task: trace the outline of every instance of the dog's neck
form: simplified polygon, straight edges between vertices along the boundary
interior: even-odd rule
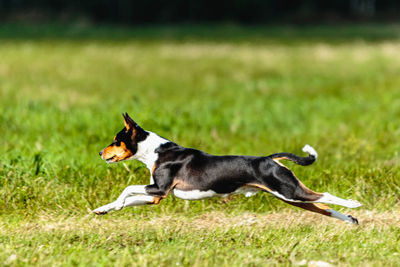
[[[163,138],[152,132],[148,131],[147,131],[149,134],[146,139],[142,141],[137,144],[138,148],[136,153],[133,157],[133,159],[136,159],[144,163],[151,172],[154,165],[158,158],[158,154],[154,152],[156,151],[155,150],[163,144],[169,142],[168,140]]]

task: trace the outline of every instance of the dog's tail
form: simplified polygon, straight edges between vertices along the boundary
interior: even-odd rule
[[[302,151],[307,153],[310,155],[307,157],[303,157],[295,155],[295,154],[283,152],[284,153],[278,153],[270,155],[268,157],[275,160],[280,160],[284,159],[293,161],[297,164],[304,166],[310,165],[311,164],[317,159],[318,155],[315,149],[309,145],[308,144],[303,147]]]

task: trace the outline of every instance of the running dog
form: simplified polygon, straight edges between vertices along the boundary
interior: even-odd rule
[[[114,137],[114,141],[98,154],[108,163],[113,163],[125,160],[138,160],[144,163],[150,171],[150,185],[132,185],[125,188],[117,200],[94,210],[94,214],[105,214],[113,210],[119,210],[125,207],[149,204],[157,204],[170,193],[181,199],[190,200],[196,200],[218,196],[223,197],[234,194],[243,194],[247,197],[253,196],[259,191],[267,192],[289,204],[314,212],[339,219],[343,221],[358,224],[358,220],[350,215],[345,215],[330,208],[327,204],[340,205],[349,208],[355,208],[362,205],[357,201],[339,198],[328,193],[318,193],[309,189],[286,167],[279,161],[289,160],[303,166],[312,164],[317,158],[317,152],[309,145],[304,146],[303,151],[309,154],[306,158],[289,153],[278,153],[263,157],[226,155],[222,156],[211,155],[199,150],[183,147],[142,128],[126,113],[123,115],[125,127]]]

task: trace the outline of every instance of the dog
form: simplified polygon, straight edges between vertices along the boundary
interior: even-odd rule
[[[282,164],[280,160],[289,160],[303,166],[310,165],[317,159],[318,155],[314,148],[308,145],[304,146],[303,151],[309,154],[306,158],[290,153],[278,153],[267,156],[258,157],[254,156],[237,156],[231,155],[221,156],[211,155],[196,149],[183,147],[152,132],[142,129],[126,112],[123,116],[125,126],[114,138],[113,142],[98,154],[108,163],[137,159],[144,163],[150,171],[150,185],[131,185],[125,188],[116,201],[92,210],[96,214],[105,214],[113,210],[120,210],[125,207],[149,204],[158,204],[171,193],[179,198],[187,200],[196,200],[213,197],[224,197],[235,194],[243,194],[247,197],[253,196],[260,191],[269,193],[288,204],[354,224],[358,224],[358,220],[350,215],[345,215],[330,208],[327,204],[340,205],[349,208],[355,208],[362,205],[357,201],[339,198],[328,193],[321,193],[315,192],[308,188],[296,177],[292,171]]]

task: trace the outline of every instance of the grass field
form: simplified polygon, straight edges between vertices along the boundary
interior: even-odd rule
[[[277,27],[197,26],[128,28],[50,25],[44,26],[2,25],[0,31],[0,220],[0,262],[12,266],[57,266],[61,265],[86,266],[229,266],[312,265],[315,260],[342,266],[397,266],[400,255],[400,138],[400,25],[370,25],[299,27]],[[108,165],[99,158],[98,152],[112,141],[113,136],[123,125],[121,113],[126,111],[145,128],[185,146],[198,148],[214,154],[240,154],[263,155],[284,151],[300,154],[302,146],[307,143],[315,147],[321,156],[313,166],[301,167],[287,163],[307,186],[317,191],[327,191],[340,197],[360,200],[364,206],[355,210],[336,207],[341,212],[350,213],[359,219],[361,226],[355,227],[333,219],[298,210],[266,194],[258,194],[251,198],[236,196],[227,200],[213,199],[191,202],[168,197],[160,205],[130,208],[100,217],[91,214],[91,210],[115,199],[128,184],[148,184],[149,175],[144,165],[136,161]]]

